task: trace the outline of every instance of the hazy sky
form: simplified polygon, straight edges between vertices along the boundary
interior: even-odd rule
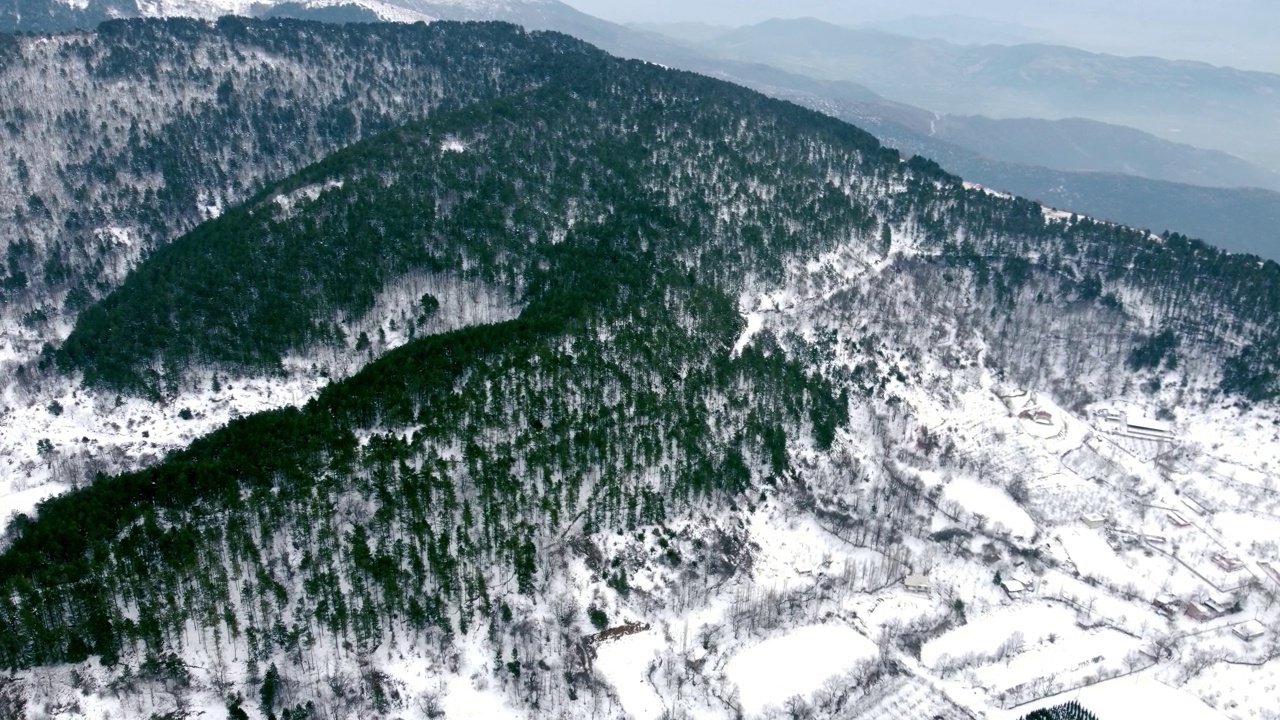
[[[773,17],[815,17],[832,22],[847,24],[890,20],[909,15],[963,15],[1022,25],[1047,33],[1051,41],[1095,51],[1127,55],[1154,55],[1178,59],[1193,59],[1245,68],[1280,72],[1280,0],[1006,0],[814,0],[564,0],[581,11],[617,22],[662,22],[691,21],[734,26],[757,23]]]

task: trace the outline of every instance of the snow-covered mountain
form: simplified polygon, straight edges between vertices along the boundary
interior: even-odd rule
[[[1160,236],[1061,212],[964,182],[919,157],[908,161],[853,126],[721,82],[605,55],[581,44],[500,26],[341,29],[228,21],[188,26],[209,58],[238,57],[225,105],[257,79],[264,97],[318,32],[430,59],[430,111],[276,179],[264,171],[209,219],[142,261],[14,383],[14,426],[48,430],[90,456],[111,434],[141,471],[100,477],[9,524],[0,561],[0,660],[0,709],[9,714],[81,717],[682,717],[1013,718],[1076,698],[1108,720],[1123,702],[1194,718],[1267,717],[1278,666],[1274,470],[1280,461],[1275,360],[1280,268],[1175,235]],[[114,45],[67,48],[86,57],[86,87],[148,88],[146,81],[98,73],[167,41],[123,23]],[[202,77],[219,103],[220,64],[195,61],[180,72]],[[356,97],[395,97],[391,85],[368,85]],[[243,115],[260,128],[280,110]],[[203,107],[181,95],[156,107]],[[464,82],[468,66],[494,86]],[[68,450],[35,442],[50,459]]]
[[[439,19],[468,20],[503,20],[527,23],[539,28],[549,21],[579,13],[554,0],[184,0],[12,0],[12,7],[0,7],[0,31],[9,32],[16,30],[45,32],[77,29],[90,30],[103,20],[135,17],[150,18],[193,18],[213,20],[226,15],[253,17],[292,17],[340,21],[357,21],[428,22]]]

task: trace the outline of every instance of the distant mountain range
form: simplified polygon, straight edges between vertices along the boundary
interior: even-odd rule
[[[718,76],[835,116],[868,130],[883,142],[908,154],[931,158],[947,169],[990,188],[1040,200],[1047,205],[1159,232],[1168,229],[1202,238],[1230,251],[1255,253],[1263,257],[1280,258],[1276,228],[1280,226],[1280,192],[1255,188],[1208,187],[1106,171],[1074,171],[996,159],[927,131],[931,124],[990,131],[985,137],[998,141],[1002,125],[1019,126],[1018,121],[964,123],[972,118],[942,116],[883,98],[855,83],[820,81],[757,64],[698,60],[683,67]],[[1185,158],[1194,158],[1202,151],[1148,137],[1153,146],[1177,151]],[[1069,129],[1073,123],[1046,123],[1044,127]],[[1102,126],[1121,135],[1130,130],[1113,126]],[[1224,154],[1208,153],[1215,157],[1231,159]]]
[[[923,116],[917,113],[912,128],[918,132],[958,145],[996,160],[1027,165],[1038,165],[1066,171],[1102,171],[1188,184],[1218,187],[1255,187],[1280,190],[1280,174],[1262,169],[1226,153],[1170,142],[1131,128],[1078,118],[1058,120],[1026,119],[993,119],[981,116],[937,115],[922,124]]]
[[[1273,170],[1280,167],[1280,150],[1274,142],[1276,121],[1280,116],[1280,75],[1146,57],[1116,57],[1051,45],[961,46],[935,40],[920,40],[872,30],[849,28],[812,20],[775,20],[740,29],[698,46],[723,57],[764,63],[817,78],[855,81],[893,99],[947,113],[988,115],[992,117],[1085,118],[1134,127],[1162,138],[1229,152]]]
[[[975,45],[996,44],[1006,45],[1053,42],[1059,39],[1054,33],[1040,28],[1030,27],[1016,23],[995,21],[971,16],[953,14],[943,15],[925,15],[913,14],[892,20],[879,21],[863,24],[863,28],[923,39],[935,39],[963,45]]]

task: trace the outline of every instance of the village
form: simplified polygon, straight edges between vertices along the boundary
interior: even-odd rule
[[[1029,438],[1037,439],[1062,460],[1061,472],[1019,487],[1024,503],[994,503],[970,497],[952,509],[971,539],[952,548],[954,558],[935,559],[932,568],[918,568],[902,580],[901,592],[988,611],[924,645],[921,660],[945,683],[965,684],[991,697],[1014,718],[1037,707],[1091,696],[1090,688],[1147,677],[1160,684],[1157,694],[1178,694],[1193,702],[1210,668],[1258,669],[1279,659],[1280,575],[1273,535],[1248,543],[1221,530],[1221,522],[1232,522],[1243,508],[1211,501],[1201,486],[1187,481],[1199,459],[1188,457],[1172,425],[1128,411],[1100,407],[1085,422],[1029,393],[1002,398]],[[974,565],[985,568],[991,578],[987,590],[967,593],[957,579],[976,574]],[[1207,707],[1203,718],[1227,717]]]
[[[1093,407],[1088,415],[1072,413],[1033,393],[997,388],[965,400],[955,432],[999,439],[989,446],[991,479],[922,468],[894,470],[933,507],[927,537],[903,537],[898,545],[880,549],[851,546],[816,519],[785,511],[785,505],[758,506],[744,529],[753,546],[750,582],[742,580],[719,608],[655,623],[652,631],[592,641],[598,670],[618,691],[623,709],[636,717],[661,718],[673,668],[692,662],[732,693],[723,699],[749,717],[786,717],[830,707],[893,667],[859,704],[867,720],[920,715],[947,720],[1020,720],[1038,709],[1078,702],[1101,720],[1132,718],[1135,707],[1186,720],[1219,720],[1272,717],[1280,657],[1279,497],[1212,491],[1228,478],[1262,488],[1265,478],[1229,467],[1196,437],[1212,437],[1213,423],[1193,427],[1145,418],[1134,408]],[[642,589],[657,583],[640,573],[631,582]]]

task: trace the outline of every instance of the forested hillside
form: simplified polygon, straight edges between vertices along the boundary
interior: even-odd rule
[[[142,256],[277,180],[347,144],[433,113],[539,86],[562,52],[582,57],[586,47],[561,36],[531,35],[508,25],[339,25],[226,18],[214,24],[197,20],[112,21],[95,32],[44,38],[0,37],[0,119],[6,139],[0,171],[0,232],[7,240],[0,277],[0,292],[10,352],[26,358],[44,341],[65,332],[63,323],[116,285]]]
[[[744,289],[743,272],[759,283],[778,276],[783,258],[822,251],[841,237],[877,237],[898,227],[939,263],[967,270],[1017,317],[1016,297],[1031,282],[1041,303],[1077,297],[1123,317],[1133,337],[1167,328],[1194,348],[1245,348],[1222,375],[1222,389],[1258,399],[1273,395],[1266,348],[1276,335],[1269,321],[1280,307],[1276,264],[1226,253],[1175,234],[1161,239],[1121,227],[1073,217],[1047,218],[1038,205],[967,189],[927,160],[913,160],[908,177],[876,140],[846,125],[697,76],[596,57],[624,79],[584,77],[580,57],[570,55],[552,72],[557,80],[541,90],[394,133],[334,156],[167,248],[142,266],[120,290],[85,314],[54,357],[64,371],[84,371],[88,384],[156,395],[194,368],[239,373],[277,367],[283,354],[331,342],[347,344],[334,319],[364,313],[381,287],[411,273],[448,273],[501,286],[514,295],[528,294],[548,262],[541,252],[582,222],[602,222],[633,206],[660,208],[679,229],[650,250],[719,283],[731,298]],[[847,153],[817,163],[803,145],[787,147],[769,126],[754,130],[743,121],[781,112],[819,133],[834,148],[869,149],[872,159]],[[599,127],[581,126],[582,110],[564,97],[581,87],[606,95],[590,114],[609,118]],[[672,128],[703,127],[715,121],[726,139],[693,137]],[[715,241],[706,249],[684,236],[695,231]],[[1207,359],[1200,374],[1214,378],[1223,366]],[[637,83],[636,100],[622,100],[626,83]],[[1048,297],[1040,286],[1055,275],[1061,278]],[[1117,346],[1102,353],[1120,353],[1130,340],[1120,333]],[[1025,337],[1006,328],[999,337]],[[1099,352],[1097,344],[1071,352]],[[1126,314],[1126,301],[1143,310]]]

